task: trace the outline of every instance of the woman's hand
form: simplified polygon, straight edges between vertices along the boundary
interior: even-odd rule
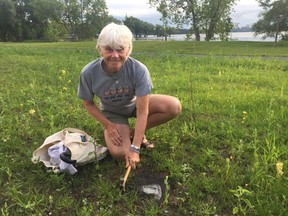
[[[129,151],[125,158],[126,162],[126,167],[131,166],[134,170],[136,167],[137,163],[141,162],[140,161],[140,157],[138,153],[134,152],[129,150]]]
[[[107,134],[114,145],[119,146],[121,146],[123,141],[118,129],[117,125],[111,122],[106,128]]]
[[[121,146],[123,141],[118,129],[116,125],[107,119],[99,109],[94,102],[95,101],[89,101],[83,100],[83,104],[87,111],[98,121],[102,124],[106,131],[107,135],[110,139],[113,145],[120,146]]]

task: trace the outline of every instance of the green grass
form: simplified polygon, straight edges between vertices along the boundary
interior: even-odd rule
[[[214,55],[243,56],[288,56],[287,48],[288,44],[287,42],[276,43],[258,42],[196,42],[184,41],[170,42],[168,43],[164,41],[137,41],[135,47],[134,51],[139,52],[148,52],[157,53],[161,52],[175,54],[193,54],[197,55],[206,54]]]
[[[151,197],[144,196],[131,189],[126,193],[122,193],[119,186],[126,167],[123,162],[117,163],[112,160],[86,165],[74,176],[47,172],[42,164],[35,165],[31,161],[33,151],[41,145],[46,137],[66,127],[73,127],[81,129],[97,139],[98,143],[104,144],[101,126],[90,117],[81,105],[81,101],[77,97],[77,88],[79,74],[84,65],[98,56],[94,42],[68,43],[0,43],[0,142],[0,210],[2,215],[213,215],[265,215],[287,215],[288,178],[287,174],[288,158],[287,146],[288,142],[288,60],[287,43],[251,42],[216,42],[210,43],[147,41],[135,41],[132,56],[146,64],[150,71],[154,85],[153,93],[171,94],[182,100],[183,112],[178,118],[168,123],[148,131],[147,136],[155,142],[156,148],[152,151],[143,151],[138,169],[133,171],[126,185],[136,184],[137,174],[148,171],[167,175],[169,185],[164,202],[160,205]],[[284,174],[279,176],[276,167],[277,162],[282,162]]]

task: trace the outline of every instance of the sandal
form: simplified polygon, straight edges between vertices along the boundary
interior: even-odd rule
[[[145,135],[144,134],[143,139],[141,144],[141,148],[149,150],[153,149],[155,147],[154,144],[155,143],[152,143],[147,140]]]
[[[141,146],[140,147],[144,149],[150,150],[154,148],[154,146],[155,148],[154,143],[149,142],[146,137],[146,135],[144,135],[142,141]],[[131,143],[133,140],[133,136],[130,136]]]

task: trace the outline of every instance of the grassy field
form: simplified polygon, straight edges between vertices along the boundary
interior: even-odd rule
[[[125,171],[125,164],[108,158],[101,163],[96,162],[82,167],[77,174],[72,176],[47,172],[43,164],[32,164],[31,159],[33,151],[41,145],[46,137],[66,127],[75,127],[85,131],[96,139],[98,143],[104,144],[101,125],[93,120],[83,108],[77,96],[77,89],[79,74],[84,65],[98,56],[94,42],[68,43],[0,43],[0,142],[0,213],[5,216],[12,215],[96,215],[100,216],[178,215],[287,215],[288,203],[288,105],[288,43],[250,42],[191,42],[135,41],[132,56],[146,64],[150,71],[154,86],[153,93],[171,94],[182,100],[183,112],[178,118],[166,124],[148,131],[147,136],[157,145],[153,151],[142,151],[141,163],[129,176],[126,194],[119,187]],[[155,200],[153,196],[143,195],[137,188],[144,173],[148,178],[150,173],[163,177],[166,190],[160,203]]]

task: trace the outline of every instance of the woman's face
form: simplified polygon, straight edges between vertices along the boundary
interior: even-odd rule
[[[121,69],[125,62],[128,56],[128,48],[122,48],[115,50],[108,46],[103,46],[105,47],[100,47],[100,53],[103,58],[104,62],[103,69],[108,73],[115,73],[119,71]]]

